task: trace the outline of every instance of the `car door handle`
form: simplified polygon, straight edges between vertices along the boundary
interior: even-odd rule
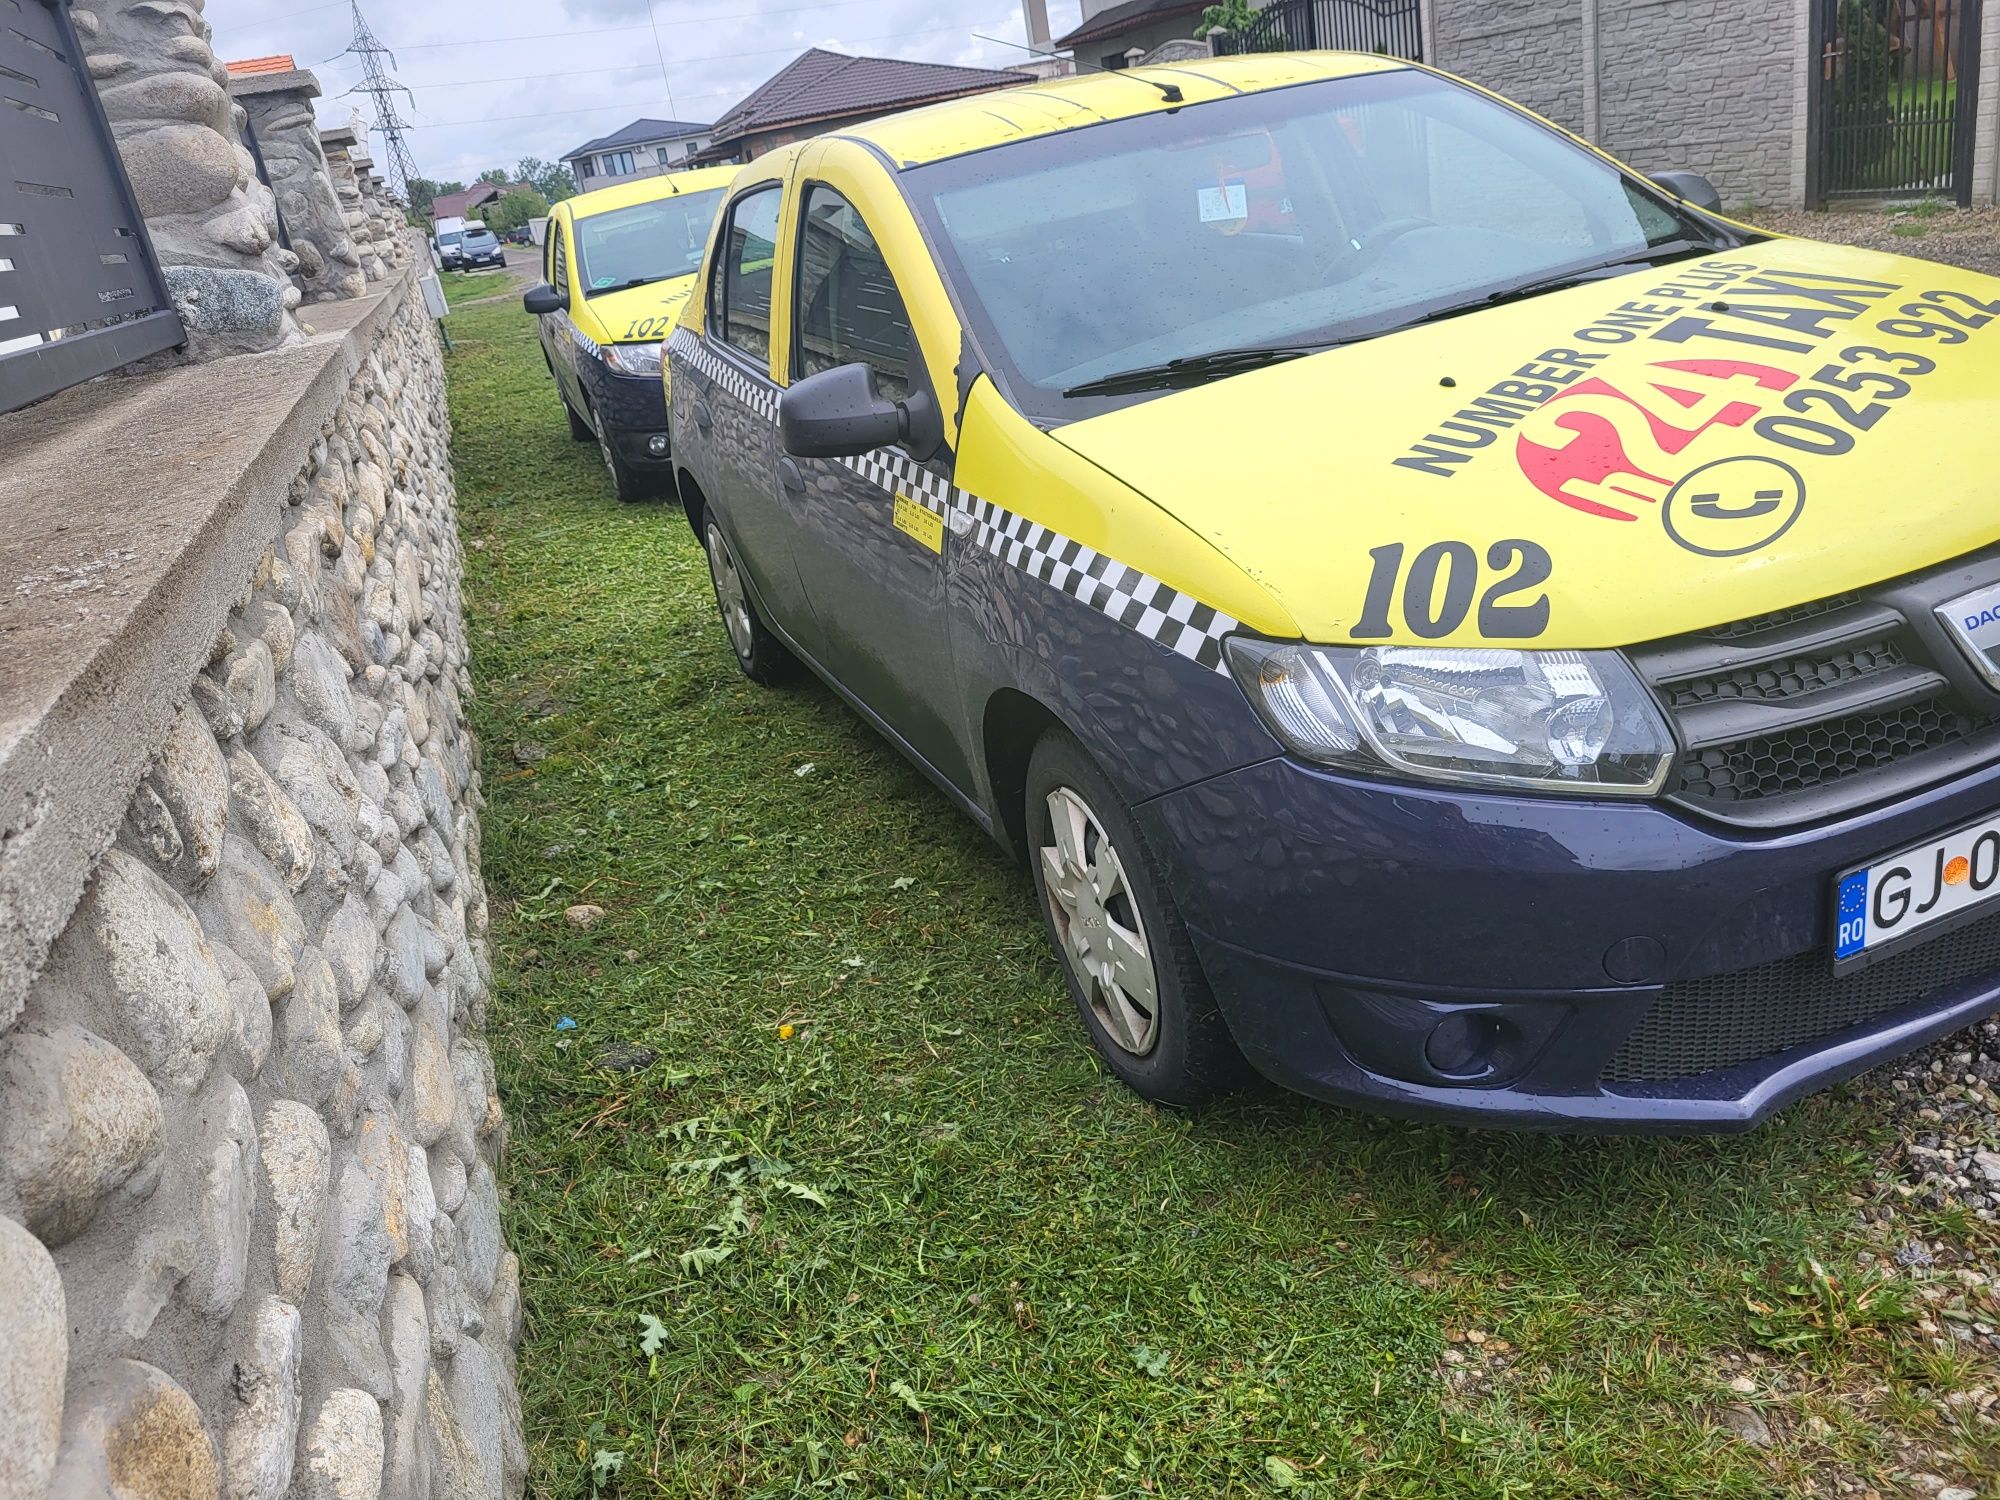
[[[790,457],[780,459],[778,466],[780,480],[786,490],[793,494],[803,496],[806,491],[806,480],[797,465]]]
[[[712,413],[706,403],[698,400],[694,403],[693,412],[695,423],[702,432],[707,433],[712,429],[713,423]]]

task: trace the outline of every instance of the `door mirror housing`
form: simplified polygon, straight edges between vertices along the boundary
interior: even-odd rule
[[[900,446],[920,460],[930,457],[943,445],[943,427],[936,403],[926,390],[913,390],[904,402],[892,402],[879,392],[876,372],[865,363],[850,363],[806,377],[785,390],[779,402],[780,435],[785,452],[793,457],[826,459],[858,456],[881,447]]]
[[[1723,206],[1720,194],[1704,175],[1690,171],[1664,171],[1653,174],[1652,181],[1673,196],[1692,206],[1710,212],[1721,213]]]
[[[542,283],[531,287],[524,295],[523,304],[528,314],[541,315],[565,311],[569,305],[568,298],[563,292],[548,284]]]

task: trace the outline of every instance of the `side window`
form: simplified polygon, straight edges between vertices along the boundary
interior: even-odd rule
[[[550,285],[559,291],[567,291],[567,257],[563,221],[553,219],[548,227],[548,267],[547,278]]]
[[[913,339],[905,306],[872,234],[856,209],[834,189],[815,184],[806,198],[801,234],[796,327],[796,374],[809,375],[849,363],[866,363],[875,370],[882,393],[894,401],[906,398],[910,385]]]
[[[712,289],[712,302],[719,302],[720,322],[713,317],[718,308],[711,306],[710,328],[729,345],[761,361],[768,361],[770,350],[772,280],[781,191],[775,183],[739,199],[732,208],[718,256],[719,287]]]

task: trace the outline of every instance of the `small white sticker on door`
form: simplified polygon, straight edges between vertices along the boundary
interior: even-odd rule
[[[1246,219],[1247,215],[1247,188],[1240,182],[1218,187],[1205,187],[1198,190],[1198,204],[1200,221],[1204,223]]]

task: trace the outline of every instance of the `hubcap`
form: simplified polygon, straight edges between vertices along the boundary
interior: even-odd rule
[[[1102,1026],[1119,1048],[1136,1057],[1148,1056],[1158,1041],[1159,1029],[1156,974],[1145,930],[1121,859],[1103,825],[1078,793],[1060,786],[1047,796],[1050,844],[1039,851],[1051,915],[1067,961]]]
[[[744,587],[728,544],[717,526],[711,521],[706,528],[707,551],[720,612],[734,648],[741,659],[748,660],[753,648],[752,623]]]

